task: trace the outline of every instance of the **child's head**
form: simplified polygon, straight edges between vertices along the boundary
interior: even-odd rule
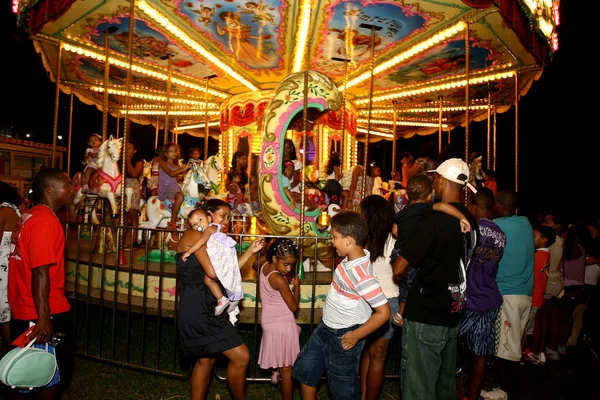
[[[164,145],[161,151],[161,157],[163,161],[167,161],[169,160],[176,161],[180,158],[181,150],[178,144],[171,142],[169,142]]]
[[[201,152],[199,148],[191,148],[189,151],[189,157],[192,159],[197,160],[200,158],[201,154]]]
[[[238,184],[241,183],[241,174],[240,172],[235,170],[231,170],[228,174],[228,176],[229,182]]]
[[[540,225],[535,227],[533,231],[534,235],[534,241],[536,249],[543,248],[547,248],[554,244],[556,238],[556,234],[554,230],[550,227],[545,225]]]
[[[332,242],[337,251],[340,256],[344,257],[349,254],[353,247],[357,246],[362,248],[364,245],[368,236],[368,225],[366,219],[359,213],[355,211],[345,210],[334,215],[331,220],[331,225],[333,238]]]
[[[284,170],[283,174],[289,179],[292,179],[294,175],[294,163],[289,161],[284,164]]]
[[[229,225],[229,218],[231,210],[231,206],[225,201],[221,199],[208,199],[204,204],[202,209],[206,210],[208,216],[212,219],[212,223],[223,226],[226,229]]]
[[[494,194],[492,190],[486,187],[482,187],[477,189],[477,193],[472,193],[469,197],[467,206],[472,215],[476,217],[477,219],[482,218],[487,218],[492,215],[493,208],[494,202]]]
[[[297,262],[299,251],[297,247],[292,240],[283,238],[276,238],[271,244],[267,252],[267,260],[272,263],[279,272],[284,275],[290,272]]]
[[[101,144],[101,136],[98,134],[94,133],[89,136],[87,140],[87,145],[92,148],[95,148],[100,146]]]
[[[207,228],[212,219],[205,210],[200,208],[196,208],[189,213],[188,218],[188,222],[193,230],[196,230],[202,232]]]
[[[406,191],[407,189],[407,196],[410,203],[426,202],[431,201],[432,191],[432,184],[430,180],[427,175],[423,174],[416,174],[408,180]]]

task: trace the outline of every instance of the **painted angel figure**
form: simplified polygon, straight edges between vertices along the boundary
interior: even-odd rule
[[[244,6],[238,6],[241,10],[240,12],[243,14],[249,14],[254,16],[252,21],[260,25],[265,26],[267,22],[275,26],[274,15],[271,13],[267,12],[267,5],[264,4],[262,0],[258,0],[258,2],[246,2]]]

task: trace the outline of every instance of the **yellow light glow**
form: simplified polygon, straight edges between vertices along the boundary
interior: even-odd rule
[[[374,67],[373,74],[377,75],[399,64],[400,62],[405,61],[427,50],[432,47],[440,41],[442,36],[443,37],[449,38],[466,29],[467,25],[465,22],[461,21],[452,27],[442,31],[434,35],[429,39],[415,45],[411,48]],[[370,70],[358,76],[347,82],[347,84],[339,87],[339,91],[343,91],[360,83],[370,78]]]
[[[204,128],[206,124],[202,123],[201,124],[197,124],[184,126],[180,126],[173,129],[173,130],[178,131],[182,130],[193,129]],[[209,122],[208,126],[210,127],[215,126],[219,126],[221,122],[217,121],[211,121],[213,122]]]
[[[304,60],[305,56],[308,33],[310,27],[311,17],[311,0],[303,0],[301,5],[300,20],[297,27],[297,31],[295,39],[296,46],[294,50],[294,54],[293,73],[302,70]]]

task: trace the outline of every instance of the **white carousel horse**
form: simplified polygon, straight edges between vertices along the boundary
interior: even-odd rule
[[[73,179],[76,192],[75,204],[79,204],[85,195],[94,195],[99,197],[109,199],[111,210],[113,216],[118,214],[118,208],[116,200],[121,194],[121,182],[122,178],[118,162],[120,158],[123,144],[122,138],[117,139],[111,136],[99,148],[97,163],[97,170],[91,175],[89,185],[89,191],[85,192],[82,190],[83,184],[83,172],[76,173]],[[126,189],[127,204],[126,209],[128,211],[131,205],[132,189]]]
[[[186,219],[190,211],[199,206],[202,199],[219,197],[220,198],[225,196],[221,190],[221,185],[218,184],[218,174],[222,173],[223,169],[223,162],[221,157],[215,156],[211,156],[204,162],[194,162],[186,174],[182,187],[182,191],[184,199],[177,216],[182,219]],[[157,196],[153,196],[148,199],[146,206],[146,221],[140,222],[139,227],[143,229],[154,229],[158,227],[165,228],[172,215],[171,213],[173,201],[169,200],[160,201]],[[207,191],[199,192],[199,187]],[[142,230],[137,238],[141,239]]]

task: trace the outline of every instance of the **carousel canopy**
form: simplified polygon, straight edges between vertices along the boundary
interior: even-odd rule
[[[130,120],[142,124],[169,124],[170,129],[180,128],[203,133],[206,121],[217,135],[223,122],[223,105],[235,97],[249,93],[266,97],[287,75],[307,69],[315,70],[329,77],[343,94],[345,103],[356,113],[358,137],[368,127],[380,137],[388,138],[401,137],[437,132],[440,119],[446,131],[465,123],[467,101],[469,121],[485,119],[491,106],[501,113],[513,105],[517,95],[525,95],[557,48],[558,0],[438,0],[434,1],[238,0],[24,0],[16,6],[19,23],[26,27],[53,81],[58,77],[62,92],[73,93],[83,102],[123,117],[127,107]],[[129,67],[132,71],[130,85],[126,81]]]

